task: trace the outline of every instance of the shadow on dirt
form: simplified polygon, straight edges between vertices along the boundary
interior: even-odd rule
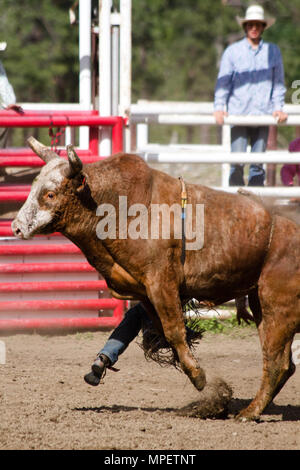
[[[207,383],[206,387],[201,392],[197,394],[197,399],[184,405],[183,407],[178,409],[170,408],[161,409],[159,408],[140,408],[141,410],[153,412],[153,411],[170,412],[177,415],[187,417],[192,417],[204,419],[225,419],[228,414],[228,405],[232,397],[232,390],[223,379],[216,377],[214,379]],[[110,412],[131,411],[140,409],[135,407],[126,407],[120,408],[120,406],[114,405]],[[107,407],[102,407],[92,410],[99,412],[107,411]],[[81,411],[85,411],[82,408]]]
[[[92,411],[98,413],[108,412],[113,413],[125,412],[136,411],[140,410],[150,412],[157,412],[157,411],[165,413],[175,412],[178,410],[174,408],[147,407],[125,406],[121,405],[114,405],[110,406],[90,407],[88,407],[74,408],[73,411]]]
[[[176,408],[143,407],[116,405],[117,404],[111,406],[87,407],[73,408],[73,411],[89,412],[91,411],[97,413],[114,413],[138,411],[139,410],[153,413],[157,412],[164,413],[172,413],[178,416],[178,409]],[[282,421],[300,421],[300,406],[287,405],[285,406],[278,405],[271,403],[267,408],[262,415],[262,417],[269,415],[282,416]],[[250,404],[251,400],[249,399],[233,399],[229,402],[228,411],[229,419],[236,415]],[[223,416],[214,418],[215,419],[227,419]],[[268,419],[268,423],[272,421],[272,419]],[[278,421],[277,419],[273,421]]]

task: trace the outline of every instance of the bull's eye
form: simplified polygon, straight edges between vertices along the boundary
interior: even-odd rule
[[[46,194],[46,199],[51,200],[53,200],[55,197],[55,193],[52,191],[48,191]]]

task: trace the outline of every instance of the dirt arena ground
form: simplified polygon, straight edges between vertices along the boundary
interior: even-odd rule
[[[90,332],[53,336],[34,334],[20,334],[0,337],[6,347],[6,364],[0,364],[0,449],[70,449],[143,450],[236,450],[240,449],[293,450],[300,448],[300,367],[262,416],[260,422],[236,422],[234,414],[247,405],[258,389],[261,375],[261,355],[259,341],[254,328],[242,328],[228,334],[206,333],[195,353],[207,373],[208,380],[215,376],[221,377],[233,388],[233,398],[229,406],[228,419],[210,419],[204,420],[176,415],[178,409],[199,397],[184,375],[172,368],[163,368],[156,364],[145,360],[141,348],[133,342],[118,362],[119,372],[108,371],[103,384],[93,388],[84,383],[83,376],[88,370],[95,355],[108,336],[109,332]]]

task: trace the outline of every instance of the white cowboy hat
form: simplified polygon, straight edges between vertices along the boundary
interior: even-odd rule
[[[257,5],[253,5],[249,7],[248,7],[246,11],[245,18],[242,18],[238,16],[237,15],[236,19],[240,26],[243,27],[245,23],[249,22],[250,21],[257,21],[261,22],[265,24],[265,29],[269,28],[271,26],[276,22],[275,18],[265,18],[264,14],[264,10],[261,6]]]

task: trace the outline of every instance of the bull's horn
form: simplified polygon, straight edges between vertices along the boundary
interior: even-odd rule
[[[68,145],[67,147],[67,151],[68,159],[70,164],[70,168],[71,172],[69,176],[71,177],[74,176],[79,173],[82,169],[82,163],[75,150],[73,145]]]
[[[53,151],[48,147],[42,144],[35,139],[35,138],[31,136],[27,140],[27,141],[29,145],[36,154],[46,163],[55,158],[59,158],[59,156]]]

